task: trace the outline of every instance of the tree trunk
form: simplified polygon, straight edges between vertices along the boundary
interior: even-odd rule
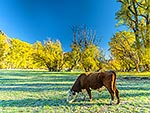
[[[136,72],[140,72],[139,65],[140,64],[136,63]]]

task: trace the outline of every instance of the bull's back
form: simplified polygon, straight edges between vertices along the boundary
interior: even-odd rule
[[[75,83],[76,85],[77,83],[80,84],[81,88],[84,89],[85,89],[91,86],[92,85],[93,86],[96,82],[97,84],[97,76],[95,74],[91,73],[89,74],[84,73],[80,74],[80,75],[77,79]]]
[[[103,85],[102,81],[99,79],[99,73],[97,72],[93,73],[92,73],[88,75],[87,81],[90,88],[94,89],[98,89],[102,87]]]
[[[116,79],[116,75],[115,72],[111,71],[107,71],[109,72],[97,72],[88,74],[84,73],[80,74],[80,75],[77,79],[74,85],[79,87],[79,84],[82,89],[87,89],[85,88],[89,87],[93,89],[96,89],[101,88],[104,84],[104,86],[109,84],[112,83],[110,84],[115,84]]]
[[[116,73],[113,71],[109,71],[107,72],[106,72],[102,75],[104,75],[103,78],[103,82],[104,86],[110,87],[112,87],[113,90],[113,88],[116,84]],[[111,85],[112,86],[110,86],[110,85]]]

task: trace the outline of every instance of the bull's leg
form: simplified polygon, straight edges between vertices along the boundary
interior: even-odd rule
[[[109,92],[111,96],[111,100],[110,103],[111,105],[114,100],[114,97],[115,93],[112,89],[111,87],[107,87],[106,85],[106,87]]]
[[[117,104],[121,103],[120,102],[120,98],[118,89],[115,90],[117,91],[115,91],[117,99],[118,99]]]
[[[88,87],[86,90],[89,96],[90,102],[92,100],[91,91]]]
[[[114,100],[114,97],[115,93],[111,88],[109,91],[111,95],[111,99],[110,103],[111,105]]]
[[[117,90],[116,85],[114,85],[115,94],[117,98],[117,104],[121,103],[120,102],[120,97],[118,89]]]

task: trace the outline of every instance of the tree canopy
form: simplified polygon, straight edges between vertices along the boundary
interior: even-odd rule
[[[135,67],[136,71],[149,71],[150,69],[150,4],[149,0],[119,0],[117,1],[121,3],[121,8],[116,14],[116,18],[118,21],[118,25],[124,25],[128,27],[128,31],[126,32],[124,32],[116,33],[114,37],[113,36],[110,43],[110,49],[113,56],[115,60],[118,60],[121,64],[126,65],[128,61],[128,68],[132,66],[133,67]],[[132,42],[130,41],[131,39],[132,36]],[[128,71],[130,70],[132,69],[128,69]]]

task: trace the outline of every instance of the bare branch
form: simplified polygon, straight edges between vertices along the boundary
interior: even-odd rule
[[[135,13],[131,8],[131,6],[132,5],[128,6],[129,11],[134,15],[135,15]]]

